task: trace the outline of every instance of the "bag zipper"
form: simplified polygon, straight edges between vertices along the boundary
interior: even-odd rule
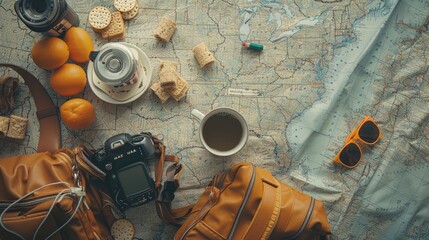
[[[231,231],[228,237],[230,240],[233,235],[238,224],[239,219],[244,209],[244,207],[247,203],[252,189],[255,181],[256,175],[256,171],[254,166],[252,163],[252,168],[253,170],[250,182],[248,187],[246,191],[245,197],[240,207],[237,215],[234,221],[234,223]],[[181,237],[180,240],[183,240],[188,233],[198,222],[197,220],[196,222],[187,228],[184,233]],[[217,186],[221,186],[220,183],[224,184],[223,183],[227,174],[225,173],[221,180],[220,181],[217,185]]]
[[[300,228],[294,235],[286,239],[295,239],[301,235],[301,234],[305,229],[310,219],[314,209],[315,204],[315,200],[312,196],[309,208],[306,216],[303,223]]]
[[[226,172],[224,173],[223,174],[223,175],[219,182],[218,181],[217,188],[220,189],[221,189],[224,182],[226,178],[227,172]]]
[[[19,202],[15,204],[10,208],[8,209],[11,210],[16,209],[22,207],[28,207],[47,201],[53,199],[57,197],[57,195],[49,195],[51,196],[47,196],[31,200],[23,201],[24,202]],[[9,205],[13,203],[13,202],[8,203],[2,202],[0,202],[0,209],[2,210],[6,209]],[[73,199],[69,196],[63,196],[70,199]]]
[[[237,215],[233,224],[233,226],[229,235],[227,239],[230,240],[231,240],[234,234],[239,221],[244,209],[244,208],[248,201],[250,196],[251,191],[253,188],[256,177],[256,172],[255,168],[252,163],[252,170],[253,170],[250,182],[248,187],[246,191],[245,197],[240,207]]]

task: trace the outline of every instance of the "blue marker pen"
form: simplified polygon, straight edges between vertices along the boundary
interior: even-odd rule
[[[254,43],[243,42],[242,45],[243,46],[253,50],[260,51],[262,51],[264,48],[264,46],[260,44]]]

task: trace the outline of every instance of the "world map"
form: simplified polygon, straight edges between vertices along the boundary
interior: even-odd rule
[[[178,72],[190,85],[186,98],[177,102],[171,99],[162,104],[154,93],[149,90],[133,103],[118,105],[110,104],[99,99],[88,85],[80,96],[86,99],[96,107],[96,120],[89,129],[73,130],[62,125],[62,145],[71,148],[81,144],[94,148],[100,148],[106,139],[118,133],[134,134],[148,131],[162,138],[167,148],[167,153],[179,156],[185,168],[181,180],[181,187],[176,194],[174,207],[194,203],[215,174],[226,170],[238,162],[246,161],[269,170],[280,180],[322,201],[325,205],[334,239],[429,239],[429,107],[429,2],[424,0],[289,0],[160,0],[140,1],[139,15],[126,23],[126,38],[114,41],[130,43],[142,49],[152,62],[152,84],[159,79],[159,65],[162,60],[178,61]],[[205,113],[217,107],[230,107],[241,113],[249,124],[249,139],[243,150],[231,157],[216,157],[203,148],[198,136],[199,122],[190,114],[193,108]],[[13,7],[15,0],[0,0],[0,62],[16,64],[26,68],[40,80],[58,106],[70,98],[57,96],[49,86],[49,72],[35,66],[30,54],[32,46],[44,36],[29,29],[18,19]],[[364,147],[362,161],[353,169],[347,169],[332,162],[348,135],[366,115],[371,116],[381,128],[382,138],[376,145]],[[33,101],[25,84],[21,81],[13,114],[29,118],[29,124],[24,141],[0,140],[0,157],[35,153],[39,130]],[[177,228],[163,223],[157,216],[153,202],[126,211],[126,217],[134,223],[137,239],[172,239]],[[93,31],[87,22],[89,11],[96,6],[104,6],[114,11],[112,0],[68,1],[67,2],[80,17],[80,26],[89,32],[97,49],[109,42]],[[152,34],[163,16],[176,20],[177,29],[168,44],[158,41]],[[193,55],[192,48],[203,41],[215,56],[216,62],[208,68],[200,68]],[[263,52],[253,51],[240,46],[243,41],[264,44]]]

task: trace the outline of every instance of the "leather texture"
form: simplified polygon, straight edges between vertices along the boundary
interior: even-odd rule
[[[14,106],[14,95],[18,88],[19,84],[18,85],[19,80],[17,78],[11,77],[0,77],[0,113],[5,114],[10,113]]]
[[[57,109],[47,92],[34,76],[21,67],[9,64],[0,64],[0,66],[8,67],[19,73],[28,86],[35,103],[40,126],[38,153],[26,155],[9,157],[0,159],[0,211],[1,217],[0,240],[31,239],[45,239],[51,235],[49,239],[86,240],[111,239],[109,228],[119,215],[115,215],[116,209],[99,176],[86,170],[90,168],[82,147],[78,147],[72,151],[68,149],[60,149],[61,144],[60,127]],[[55,233],[58,228],[62,229]]]
[[[65,182],[71,187],[78,187],[74,179],[73,160],[81,149],[77,148],[75,152],[65,149],[52,153],[46,152],[0,159],[0,212],[4,211],[6,207],[19,198],[32,191],[51,183],[62,183],[43,188],[21,201],[6,212],[1,220],[7,228],[27,239],[44,239],[65,223],[71,218],[70,222],[57,234],[49,239],[110,239],[109,224],[106,219],[113,220],[113,214],[110,208],[113,204],[111,199],[99,189],[94,187],[93,180],[83,174],[79,176],[80,184],[84,189],[86,194],[82,202],[78,207],[78,196],[71,194],[66,196],[60,201],[53,203],[58,193],[67,189]],[[0,227],[0,239],[14,240],[20,238]],[[37,228],[47,214],[51,206],[54,206],[46,221],[34,237]],[[76,214],[72,217],[73,211],[78,208]],[[91,184],[86,183],[91,180]]]
[[[10,64],[0,63],[0,67],[7,67],[12,69],[20,75],[27,85],[34,100],[37,110],[36,114],[38,117],[40,128],[40,134],[38,146],[38,152],[49,151],[55,151],[61,148],[61,131],[59,119],[58,114],[58,109],[55,105],[47,92],[44,87],[40,84],[39,80],[26,70],[18,66]]]
[[[215,176],[210,184],[201,196],[174,237],[175,240],[188,239],[196,240],[209,239],[244,239],[248,240],[261,239],[328,239],[331,232],[324,207],[322,202],[311,197],[274,178],[271,173],[264,169],[254,166],[250,163],[244,162],[232,167],[229,171]]]

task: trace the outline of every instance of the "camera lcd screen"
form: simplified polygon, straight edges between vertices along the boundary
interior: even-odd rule
[[[144,169],[144,165],[138,164],[123,170],[118,173],[118,178],[122,187],[125,197],[129,197],[135,194],[143,191],[149,188],[150,188],[150,186],[146,176],[146,173]]]

